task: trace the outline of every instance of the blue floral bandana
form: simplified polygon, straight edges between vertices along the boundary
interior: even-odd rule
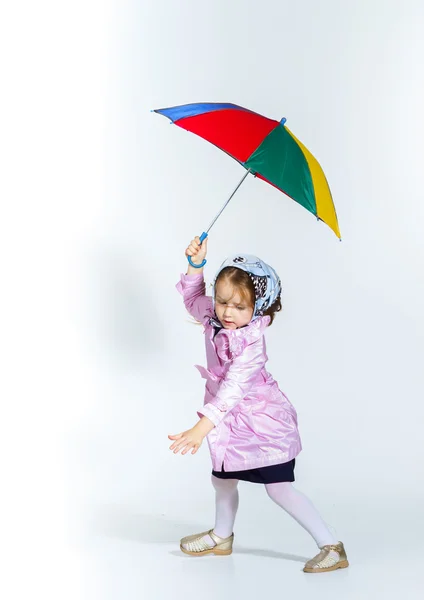
[[[224,261],[216,274],[213,285],[213,292],[212,296],[215,307],[215,291],[216,281],[221,271],[227,267],[236,267],[248,273],[253,283],[255,291],[255,309],[252,321],[263,315],[266,310],[273,304],[281,292],[281,281],[274,269],[256,256],[239,254]]]

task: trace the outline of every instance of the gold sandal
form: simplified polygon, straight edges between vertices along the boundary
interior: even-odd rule
[[[344,546],[342,542],[335,545],[327,545],[321,548],[321,552],[316,556],[305,564],[303,571],[307,573],[319,573],[332,571],[341,568],[347,568],[349,564]],[[339,558],[338,560],[330,555],[331,550],[339,553]]]
[[[180,547],[181,551],[192,556],[201,556],[209,554],[222,555],[231,555],[234,537],[234,534],[227,538],[221,538],[214,533],[213,530],[208,531],[183,538],[180,543]],[[208,534],[216,544],[214,546],[210,545],[207,541],[202,538]],[[186,548],[182,546],[186,544]]]

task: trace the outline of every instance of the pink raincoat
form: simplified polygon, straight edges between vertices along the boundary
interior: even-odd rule
[[[214,470],[237,471],[285,463],[296,457],[302,449],[297,426],[297,415],[294,408],[265,367],[267,360],[264,332],[270,321],[269,316],[259,317],[246,326],[235,330],[222,329],[214,336],[215,330],[209,319],[216,318],[211,297],[205,295],[205,286],[203,274],[183,275],[176,287],[183,297],[186,308],[193,317],[204,325],[207,362],[207,368],[195,365],[206,382],[204,405],[198,412],[198,416],[207,416],[216,426],[207,436]]]

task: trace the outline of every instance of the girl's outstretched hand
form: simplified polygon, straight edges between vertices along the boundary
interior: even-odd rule
[[[168,435],[169,439],[174,440],[174,443],[170,446],[170,450],[173,450],[176,455],[181,449],[183,456],[191,450],[191,454],[195,454],[198,450],[202,444],[204,437],[196,428],[196,426],[191,429],[179,434],[175,435]]]
[[[186,256],[190,256],[194,264],[200,264],[205,258],[207,254],[207,250],[208,238],[205,239],[201,245],[200,243],[200,239],[197,235],[190,243],[186,249],[185,254]]]
[[[168,435],[168,438],[174,441],[170,448],[176,455],[181,449],[183,454],[185,454],[191,450],[191,454],[195,454],[202,444],[203,440],[214,427],[215,426],[209,418],[203,416],[194,427],[182,433],[175,435]]]

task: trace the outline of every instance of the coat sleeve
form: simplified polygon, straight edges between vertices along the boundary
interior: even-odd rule
[[[202,407],[198,412],[199,417],[206,416],[217,426],[225,417],[249,392],[252,387],[257,375],[261,372],[267,360],[265,348],[265,340],[262,335],[260,338],[247,345],[240,354],[233,359],[225,376],[220,385],[217,393],[213,399]]]
[[[203,274],[202,274],[188,275],[181,274],[181,278],[176,287],[178,291],[183,297],[184,304],[187,310],[193,318],[202,323],[214,315],[212,298],[205,295],[205,284]]]

